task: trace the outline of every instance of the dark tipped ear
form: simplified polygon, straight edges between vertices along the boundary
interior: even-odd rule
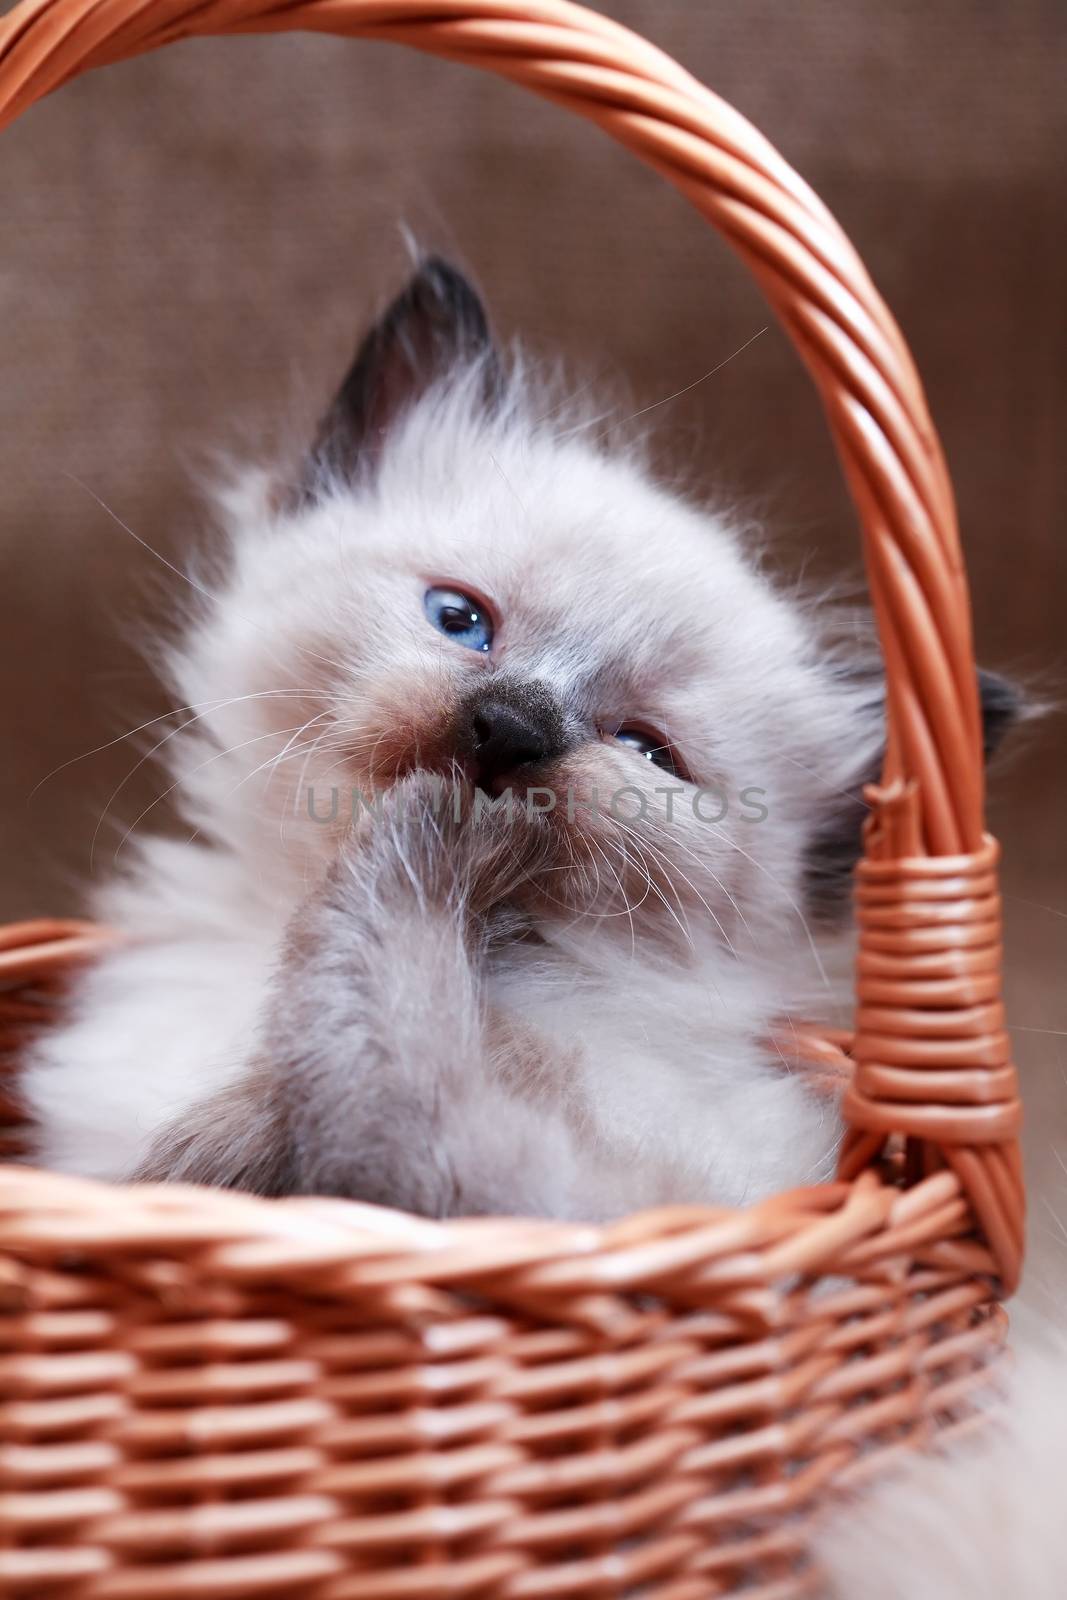
[[[831,923],[844,917],[850,902],[852,875],[862,853],[862,825],[867,812],[862,793],[866,785],[878,781],[883,757],[881,749],[849,789],[843,792],[830,817],[821,823],[809,847],[806,866],[806,898],[811,912],[822,922]],[[983,723],[985,756],[988,761],[1023,710],[1023,696],[1013,683],[995,674],[980,669],[978,676]],[[884,718],[884,701],[881,687],[862,713],[880,719]]]
[[[978,674],[980,700],[982,713],[984,754],[987,760],[995,753],[1007,732],[1022,716],[1024,705],[1024,698],[1017,686],[999,675],[980,669]]]
[[[422,261],[409,283],[365,336],[330,408],[322,419],[309,461],[305,493],[329,479],[351,480],[372,468],[394,421],[436,382],[461,366],[481,362],[488,396],[496,381],[496,366],[488,320],[479,295],[457,268],[435,256]]]

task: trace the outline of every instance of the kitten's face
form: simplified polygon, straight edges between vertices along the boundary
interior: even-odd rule
[[[449,773],[455,765],[492,795],[509,788],[543,813],[560,837],[564,863],[544,889],[560,910],[595,910],[641,926],[738,936],[738,905],[787,917],[799,898],[807,835],[827,793],[836,798],[855,762],[854,736],[844,739],[845,700],[816,664],[797,616],[746,566],[721,528],[684,508],[627,467],[512,424],[497,432],[463,427],[463,404],[445,398],[402,424],[373,485],[318,502],[255,541],[236,607],[268,620],[278,647],[274,660],[253,646],[241,676],[254,692],[281,685],[308,690],[306,702],[269,698],[245,705],[242,716],[272,717],[281,744],[298,721],[308,724],[261,793],[269,806],[303,818],[299,836],[335,848],[331,828],[310,821],[339,807],[338,827],[350,819],[352,789],[367,797],[418,767]],[[250,746],[262,762],[274,742]]]
[[[656,487],[639,468],[600,453],[581,432],[569,439],[531,421],[539,402],[519,389],[486,412],[471,373],[457,385],[436,388],[393,423],[373,472],[305,497],[295,509],[240,517],[234,571],[224,599],[199,629],[181,665],[181,690],[191,704],[210,700],[223,684],[236,698],[208,718],[222,756],[187,758],[186,788],[224,785],[235,806],[234,839],[258,831],[299,867],[330,854],[363,800],[416,768],[461,772],[492,796],[508,788],[543,813],[560,849],[540,888],[544,915],[594,914],[619,936],[750,944],[772,925],[800,937],[805,865],[814,830],[879,742],[878,725],[818,662],[801,615],[752,570],[722,527]]]
[[[772,932],[798,939],[813,845],[833,817],[858,846],[862,804],[842,795],[875,772],[882,728],[869,684],[859,690],[820,657],[805,617],[748,564],[722,526],[654,486],[639,466],[603,455],[585,429],[537,419],[548,404],[521,380],[504,381],[490,358],[482,310],[462,279],[430,263],[368,338],[323,428],[311,475],[287,509],[246,508],[236,520],[234,571],[224,596],[179,661],[180,688],[190,703],[210,700],[223,684],[236,698],[207,718],[220,754],[183,775],[189,791],[225,783],[237,806],[232,842],[239,844],[251,817],[300,868],[331,854],[362,800],[417,768],[460,773],[491,797],[510,789],[543,814],[560,848],[540,888],[544,915],[593,914],[624,936],[757,945]]]

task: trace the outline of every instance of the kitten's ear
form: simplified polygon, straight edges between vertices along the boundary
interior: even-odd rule
[[[997,751],[1005,735],[1026,711],[1025,698],[1018,686],[1000,675],[979,668],[978,676],[980,700],[982,713],[984,754],[987,760]]]
[[[853,872],[862,854],[862,825],[867,811],[862,792],[868,784],[878,782],[884,751],[880,749],[842,794],[840,803],[817,830],[808,852],[805,887],[808,907],[823,922],[831,923],[841,918],[848,909]],[[995,753],[1006,733],[1025,712],[1025,699],[1016,685],[994,673],[980,669],[978,678],[983,724],[984,753],[987,760]],[[884,717],[884,693],[881,686],[863,706],[860,715],[878,719],[879,725]]]
[[[461,368],[479,364],[487,401],[498,383],[498,370],[486,312],[476,291],[458,269],[436,256],[423,259],[410,281],[365,336],[333,402],[321,422],[305,473],[304,494],[313,495],[316,486],[332,479],[348,482],[372,469],[388,433],[397,418],[438,381]]]

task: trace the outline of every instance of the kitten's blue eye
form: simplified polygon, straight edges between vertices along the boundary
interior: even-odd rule
[[[490,650],[493,637],[493,626],[481,603],[468,594],[442,587],[430,587],[424,595],[424,610],[429,620],[439,631],[465,647],[484,653]]]
[[[640,727],[625,725],[616,730],[613,736],[616,742],[623,744],[673,776],[683,778],[684,774],[670,746],[663,736]]]

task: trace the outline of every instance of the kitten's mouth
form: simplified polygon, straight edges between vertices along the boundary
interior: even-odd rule
[[[411,759],[398,766],[390,781],[395,784],[414,772],[423,772],[442,781],[446,786],[451,784],[471,792],[480,792],[490,800],[499,800],[510,793],[515,803],[527,804],[535,791],[543,792],[544,785],[538,781],[543,775],[540,770],[532,767],[505,772],[485,772],[476,760],[459,755],[446,756],[436,760],[428,760],[413,754]]]
[[[490,797],[499,798],[510,792],[516,800],[527,801],[533,791],[540,786],[535,782],[538,774],[534,769],[519,770],[513,772],[474,778],[475,786]]]
[[[490,799],[497,800],[510,792],[516,801],[525,802],[532,790],[538,789],[541,771],[532,764],[507,771],[486,770],[475,756],[454,751],[430,752],[424,749],[412,748],[392,763],[387,782],[390,788],[415,773],[422,773],[440,780],[444,785],[453,784],[460,788],[481,792]]]

